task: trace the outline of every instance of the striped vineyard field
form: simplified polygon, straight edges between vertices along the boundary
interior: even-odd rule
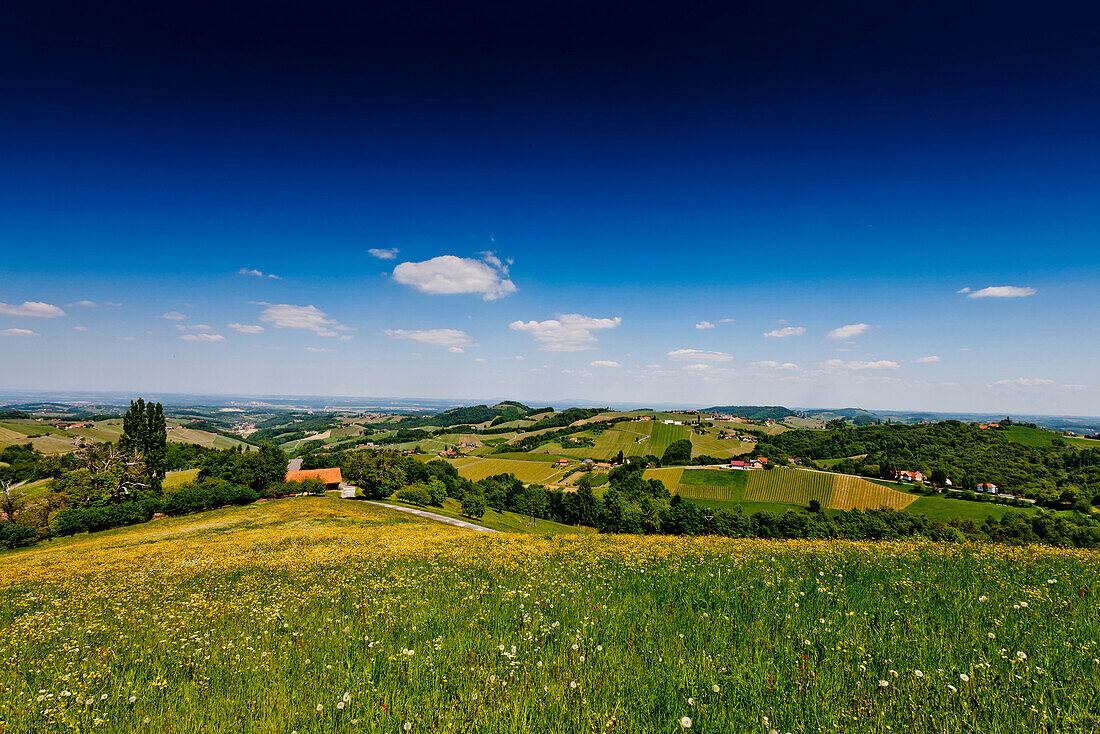
[[[744,499],[743,489],[738,487],[711,485],[700,485],[680,484],[676,488],[674,493],[686,499],[718,501],[740,501]]]
[[[916,496],[896,491],[852,476],[791,469],[751,472],[743,499],[750,502],[793,504],[808,506],[814,499],[823,507],[839,510],[864,509],[878,509],[885,506],[897,510],[903,509],[917,499]]]

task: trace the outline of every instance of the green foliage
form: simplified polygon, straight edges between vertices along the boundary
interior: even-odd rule
[[[686,439],[681,439],[671,443],[661,457],[661,462],[662,466],[677,466],[691,463],[691,452],[692,448],[690,440]]]
[[[385,499],[403,487],[406,482],[405,463],[400,455],[394,452],[376,451],[359,451],[343,455],[341,469],[345,482],[359,487],[367,499]]]
[[[414,485],[400,490],[395,495],[397,499],[421,506],[427,506],[433,503],[430,495],[423,485]]]
[[[466,516],[473,519],[479,519],[484,516],[486,506],[484,494],[483,490],[478,487],[470,487],[462,498],[462,513]]]
[[[139,456],[144,464],[144,474],[151,486],[159,491],[165,475],[167,431],[161,403],[145,403],[144,399],[139,397],[136,401],[131,401],[130,407],[123,417],[123,432],[118,441],[118,449],[129,456]]]
[[[192,483],[182,485],[169,496],[165,504],[164,512],[169,515],[183,515],[224,506],[249,504],[260,498],[259,493],[249,487],[232,483],[222,479],[207,477]]]

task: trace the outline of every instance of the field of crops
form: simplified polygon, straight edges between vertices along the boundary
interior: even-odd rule
[[[551,462],[472,457],[465,457],[456,459],[448,459],[458,470],[462,477],[475,481],[491,476],[507,473],[513,474],[522,481],[527,483],[550,484],[561,480],[565,474],[575,471],[576,465],[561,470]]]
[[[779,469],[768,471],[751,471],[744,495],[746,501],[756,502],[797,504],[805,506],[814,499],[824,507],[841,510],[860,509],[878,509],[884,506],[898,510],[903,509],[915,500],[917,496],[900,492],[851,476],[819,472],[790,469]]]
[[[671,442],[690,436],[684,427],[652,422],[623,422],[598,434],[586,432],[574,435],[578,437],[587,437],[595,443],[594,447],[572,447],[569,442],[547,444],[537,448],[535,452],[556,454],[578,458],[591,458],[600,460],[613,459],[621,452],[625,456],[643,456],[651,454],[661,456]]]
[[[1100,554],[1046,547],[1027,547],[595,536],[487,535],[431,523],[373,506],[327,498],[303,498],[263,503],[151,523],[6,554],[0,569],[0,729],[9,734],[73,732],[349,732],[760,732],[938,733],[1019,734],[1096,731],[1100,712]]]
[[[168,440],[173,442],[197,444],[209,448],[223,449],[241,446],[246,450],[255,450],[243,442],[227,437],[201,430],[178,427],[168,429]]]

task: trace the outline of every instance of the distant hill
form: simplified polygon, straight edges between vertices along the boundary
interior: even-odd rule
[[[725,413],[753,420],[781,420],[787,417],[797,417],[802,414],[782,406],[717,406],[705,409],[705,412]]]

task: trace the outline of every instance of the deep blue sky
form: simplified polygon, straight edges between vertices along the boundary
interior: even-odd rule
[[[407,3],[349,8],[270,3],[247,10],[222,4],[114,4],[110,9],[42,2],[8,11],[0,31],[0,335],[0,382],[15,388],[173,390],[699,402],[1100,413],[1095,301],[1100,288],[1100,9],[1093,3],[868,4],[505,4]],[[484,283],[449,295],[393,268],[449,255],[465,260],[456,266],[513,286],[485,301]],[[347,330],[293,320],[269,304],[314,308]],[[487,250],[514,261],[507,273],[481,259]],[[581,334],[545,322],[576,313]],[[855,325],[856,336],[829,338],[830,330]],[[395,248],[393,260],[367,253]],[[765,337],[788,326],[803,332]]]

